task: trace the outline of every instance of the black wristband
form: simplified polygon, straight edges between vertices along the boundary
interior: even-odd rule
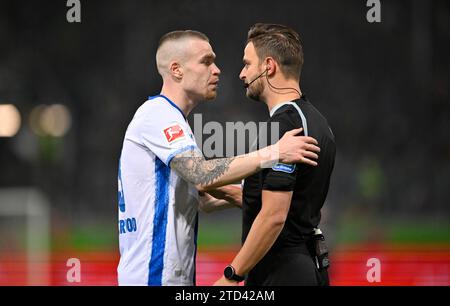
[[[228,265],[224,270],[224,277],[229,280],[233,280],[239,282],[243,281],[245,278],[245,277],[237,275],[235,272],[235,268],[230,265]]]

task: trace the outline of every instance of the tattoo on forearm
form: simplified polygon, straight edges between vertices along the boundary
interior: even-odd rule
[[[174,169],[186,180],[196,185],[200,184],[201,185],[210,184],[225,173],[229,168],[229,166],[235,157],[207,160],[203,157],[202,153],[197,150],[192,150],[180,154],[174,157],[169,166]]]

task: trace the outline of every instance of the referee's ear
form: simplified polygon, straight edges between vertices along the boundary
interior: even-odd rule
[[[277,65],[278,65],[276,61],[271,57],[267,57],[265,60],[265,68],[267,76],[271,76],[275,74],[277,70]]]

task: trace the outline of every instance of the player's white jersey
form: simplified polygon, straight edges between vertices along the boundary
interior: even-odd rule
[[[194,285],[198,211],[198,194],[196,188],[182,179],[168,167],[174,156],[184,151],[197,147],[192,131],[180,109],[166,97],[161,95],[149,98],[137,111],[127,129],[120,158],[118,179],[119,191],[119,240],[121,257],[118,268],[118,285]]]

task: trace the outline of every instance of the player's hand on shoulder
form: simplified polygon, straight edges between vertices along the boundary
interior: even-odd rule
[[[311,137],[307,136],[296,136],[303,131],[303,127],[298,129],[294,129],[285,133],[281,139],[275,145],[278,150],[279,158],[280,162],[289,164],[298,163],[304,163],[313,166],[317,166],[318,153],[320,152],[317,140]]]

